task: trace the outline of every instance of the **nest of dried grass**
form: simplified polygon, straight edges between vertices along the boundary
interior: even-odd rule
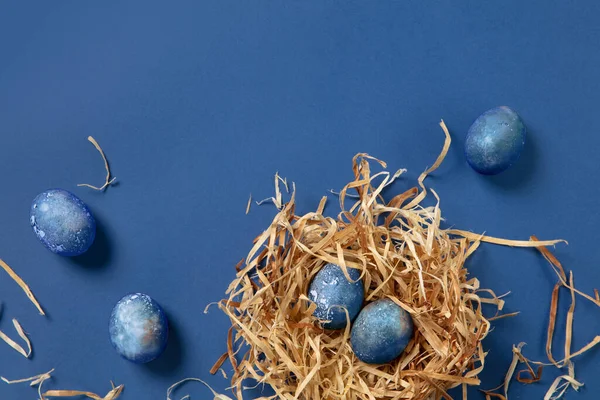
[[[372,174],[370,162],[377,162],[385,169],[385,163],[362,153],[353,158],[354,179],[341,190],[339,198],[342,211],[337,218],[323,216],[326,198],[322,199],[316,211],[300,216],[295,214],[294,190],[288,203],[282,204],[279,188],[274,202],[280,201],[281,209],[268,228],[257,238],[247,257],[238,264],[236,277],[227,291],[229,298],[218,305],[233,322],[228,339],[228,352],[220,361],[229,358],[234,368],[232,386],[238,399],[242,399],[243,381],[248,378],[270,385],[277,394],[272,398],[292,399],[451,399],[446,390],[461,385],[478,385],[486,354],[481,343],[490,330],[490,320],[497,317],[504,303],[490,289],[481,289],[478,279],[469,276],[464,262],[483,240],[519,246],[533,246],[529,241],[504,241],[456,230],[445,230],[440,226],[441,214],[438,195],[432,190],[437,202],[435,206],[421,205],[427,194],[423,180],[440,165],[450,145],[450,136],[442,121],[446,139],[443,150],[433,166],[419,177],[419,185],[385,202],[380,191],[403,171],[393,175],[385,171]],[[349,343],[350,328],[340,331],[323,330],[312,314],[316,306],[306,297],[308,284],[325,263],[360,269],[366,290],[366,302],[388,297],[412,315],[415,325],[414,336],[403,354],[390,364],[369,365],[357,360]],[[482,303],[492,304],[497,310],[495,317],[486,317],[482,311]],[[351,189],[359,195],[350,207],[345,206]],[[243,352],[240,362],[236,361],[237,352]],[[536,244],[550,245],[555,241]]]

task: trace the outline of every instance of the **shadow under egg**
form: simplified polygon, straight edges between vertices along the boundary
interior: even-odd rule
[[[88,250],[81,255],[67,258],[71,263],[89,269],[104,269],[110,265],[112,260],[113,247],[113,243],[108,232],[106,227],[102,221],[96,217],[96,233],[94,241]]]
[[[170,314],[165,311],[169,327],[167,343],[163,353],[154,360],[144,364],[145,369],[149,371],[150,373],[163,376],[174,376],[180,373],[184,360],[185,354],[179,327]]]

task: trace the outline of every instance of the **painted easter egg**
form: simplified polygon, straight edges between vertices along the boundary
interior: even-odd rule
[[[314,277],[308,289],[308,298],[317,305],[314,315],[318,318],[323,321],[323,327],[327,329],[340,329],[345,327],[347,323],[345,309],[348,311],[350,321],[354,320],[360,309],[364,300],[364,286],[360,278],[360,271],[352,268],[347,268],[348,273],[353,282],[349,281],[344,274],[342,268],[334,264],[326,264]]]
[[[40,241],[51,251],[62,256],[75,256],[80,255],[87,251],[94,241],[96,233],[96,222],[91,212],[84,202],[72,193],[61,189],[52,189],[39,194],[32,203],[30,211],[30,222],[34,232]]]
[[[520,116],[509,107],[501,106],[487,111],[477,118],[468,131],[465,144],[465,153],[467,160],[471,167],[481,174],[492,175],[502,172],[516,162],[520,155],[524,146],[526,133],[526,128]]]
[[[392,361],[402,353],[408,344],[413,334],[413,322],[410,314],[389,299],[381,299],[369,304],[363,308],[354,322],[351,333],[351,343],[354,353],[361,361],[371,364],[382,364]]]
[[[125,359],[140,364],[149,362],[157,358],[165,349],[168,337],[168,323],[166,315],[160,305],[149,296],[140,292],[123,297],[116,305],[111,314],[109,322],[109,329],[110,341],[117,352]]]

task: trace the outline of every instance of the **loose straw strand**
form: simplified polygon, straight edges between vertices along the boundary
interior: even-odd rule
[[[90,141],[99,152],[104,162],[106,173],[105,183],[101,187],[97,187],[89,184],[78,184],[77,187],[87,187],[98,191],[102,191],[111,184],[115,181],[116,177],[111,177],[111,173],[107,159],[104,152],[96,140],[92,136],[88,136],[88,141]]]
[[[25,293],[29,299],[37,308],[41,315],[45,315],[44,311],[27,284],[21,279],[7,263],[0,259],[0,265],[8,274],[22,289]]]
[[[15,329],[22,340],[26,343],[27,347],[27,351],[20,345],[10,338],[4,332],[0,331],[0,338],[11,347],[22,355],[26,358],[28,358],[31,356],[32,350],[31,342],[30,341],[19,322],[15,319],[12,320]]]

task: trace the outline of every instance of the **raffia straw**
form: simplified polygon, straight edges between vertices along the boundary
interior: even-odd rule
[[[559,291],[561,286],[558,282],[554,287],[551,297],[550,308],[549,320],[548,324],[546,346],[546,354],[549,360],[556,366],[560,368],[559,362],[556,362],[552,353],[552,345],[557,314],[558,301],[559,295]]]
[[[569,387],[571,387],[577,392],[583,384],[575,379],[574,367],[574,363],[568,362],[568,374],[561,375],[555,379],[550,387],[544,396],[544,400],[557,400],[563,397]],[[560,384],[564,379],[565,383],[561,385]]]
[[[600,343],[600,335],[596,336],[593,340],[579,350],[574,352],[571,351],[571,347],[573,330],[573,323],[575,307],[575,299],[577,294],[590,301],[594,304],[600,307],[600,303],[594,298],[576,289],[574,285],[574,279],[572,271],[569,272],[569,281],[567,282],[566,275],[562,266],[556,258],[546,247],[541,246],[537,248],[549,262],[557,274],[559,280],[554,287],[551,298],[549,323],[547,333],[546,353],[549,360],[552,364],[559,368],[569,365],[570,360],[588,351]],[[560,287],[565,287],[570,291],[571,297],[571,303],[566,317],[565,332],[565,355],[562,360],[556,361],[552,353],[552,346],[557,316],[557,308],[559,297]],[[533,243],[541,244],[534,235],[531,239]]]
[[[39,399],[44,400],[41,390],[42,390],[43,383],[51,378],[51,373],[55,370],[51,368],[51,370],[45,373],[37,375],[32,377],[21,379],[13,380],[9,380],[4,377],[1,377],[2,381],[8,384],[16,384],[21,383],[30,382],[30,386],[33,387],[38,386],[38,391]]]
[[[259,206],[268,202],[272,202],[277,209],[281,209],[283,205],[282,194],[281,189],[280,191],[279,184],[282,183],[285,188],[287,193],[289,193],[289,189],[287,181],[287,178],[281,178],[277,172],[274,179],[275,184],[276,192],[274,197],[269,197],[259,201],[254,202]],[[247,214],[250,207],[249,202],[247,208]],[[251,198],[249,201],[250,202]]]
[[[568,389],[572,388],[577,391],[584,384],[575,379],[573,359],[589,351],[600,343],[600,334],[576,352],[571,351],[576,295],[578,294],[598,306],[600,305],[596,298],[579,291],[575,288],[573,272],[569,272],[568,279],[563,267],[556,257],[533,235],[530,239],[544,257],[550,264],[558,277],[558,281],[553,288],[550,302],[549,321],[547,330],[546,353],[549,363],[528,360],[521,352],[522,344],[513,348],[513,359],[504,380],[504,395],[495,393],[500,387],[483,392],[487,399],[494,397],[504,400],[508,400],[508,387],[518,364],[525,364],[526,368],[517,374],[517,381],[527,384],[538,382],[541,378],[543,366],[554,366],[560,370],[566,367],[569,372],[556,378],[545,394],[544,400],[554,400],[562,398]],[[571,303],[565,319],[565,335],[564,358],[557,361],[552,352],[552,344],[556,326],[559,295],[562,287],[568,288],[571,295]],[[538,365],[537,372],[533,370],[531,364]],[[523,373],[529,374],[530,378],[522,378]]]
[[[37,375],[32,377],[14,380],[8,380],[8,379],[4,377],[0,377],[1,380],[8,384],[16,384],[21,383],[30,382],[30,386],[35,386],[39,384],[42,380],[48,379],[51,377],[51,373],[55,370],[51,368],[51,370],[45,373]]]
[[[86,397],[93,400],[114,400],[118,398],[121,394],[124,389],[124,385],[122,385],[115,387],[111,381],[112,389],[104,396],[100,396],[92,392],[83,391],[75,390],[49,390],[42,394],[41,399],[44,400],[45,398],[58,397],[74,397],[81,396]]]
[[[219,394],[214,391],[206,382],[198,378],[186,378],[170,386],[167,391],[167,400],[172,400],[170,396],[175,389],[184,383],[192,381],[201,383],[205,386],[211,391],[214,396],[214,400],[232,400],[231,398],[225,395]],[[189,398],[189,394],[180,399],[183,400]]]
[[[490,322],[505,318],[512,317],[516,316],[520,314],[520,312],[513,312],[511,313],[503,314],[488,318],[488,322],[489,320]]]
[[[382,187],[382,190],[394,183],[394,181],[407,171],[406,169],[398,169],[394,174]],[[347,192],[346,197],[358,199],[361,196],[353,194],[348,194]],[[333,190],[335,189],[330,189],[329,192],[339,197],[340,193],[340,192]]]
[[[215,363],[209,372],[213,375],[219,370],[221,366],[224,362],[229,356],[229,353],[227,352],[221,355],[221,356]]]
[[[512,348],[513,355],[511,363],[505,375],[503,384],[496,388],[488,390],[481,390],[485,395],[487,399],[494,398],[498,398],[502,400],[508,400],[509,398],[508,394],[510,385],[517,369],[518,365],[525,364],[526,369],[518,371],[517,376],[518,381],[525,384],[529,384],[540,381],[542,374],[543,366],[539,365],[536,372],[531,365],[531,361],[522,355],[522,349],[525,343],[520,343],[516,346],[513,345],[513,350]],[[528,374],[531,378],[523,378],[522,374]],[[495,392],[502,388],[503,394],[497,393]]]
[[[0,338],[15,350],[21,354],[26,358],[28,358],[31,356],[32,350],[31,342],[30,341],[19,322],[15,319],[12,320],[15,329],[18,334],[27,345],[27,351],[21,346],[5,334],[4,332],[0,331]]]
[[[449,233],[459,235],[472,240],[478,240],[484,242],[505,246],[514,247],[527,247],[548,246],[552,246],[562,242],[563,243],[568,244],[567,240],[556,240],[540,241],[537,243],[533,243],[528,240],[512,240],[477,234],[461,230],[450,230]]]
[[[571,295],[571,304],[568,311],[566,319],[565,334],[565,351],[564,349],[565,356],[565,360],[570,360],[571,356],[572,333],[573,331],[573,322],[576,300],[575,293],[573,289],[574,285],[574,280],[572,271],[570,271],[569,276],[569,282],[571,289],[570,291]]]
[[[520,361],[519,357],[521,349],[526,343],[520,343],[517,347],[513,346],[513,358],[510,365],[505,377],[503,388],[505,398],[508,398],[508,394],[509,386],[519,361]]]
[[[242,400],[244,380],[250,378],[272,387],[278,399],[409,399],[422,400],[450,398],[446,391],[454,387],[479,384],[478,374],[484,369],[486,355],[481,342],[490,331],[490,321],[482,312],[482,304],[492,304],[500,312],[504,302],[490,290],[484,292],[476,278],[469,278],[464,263],[483,241],[512,246],[537,247],[540,243],[499,239],[457,230],[446,230],[439,227],[442,220],[439,196],[432,191],[438,203],[434,206],[421,205],[427,194],[423,180],[440,166],[450,146],[451,138],[443,120],[440,124],[446,137],[442,151],[434,164],[418,177],[418,186],[396,196],[387,203],[380,194],[396,175],[385,171],[371,174],[371,162],[385,167],[385,163],[366,154],[357,154],[353,160],[354,179],[339,192],[341,211],[337,218],[323,217],[324,200],[316,211],[303,215],[295,215],[295,187],[291,193],[291,198],[286,204],[281,201],[278,174],[275,180],[275,197],[269,199],[280,210],[266,230],[256,238],[246,258],[236,266],[237,274],[227,291],[228,298],[217,305],[230,318],[235,334],[228,341],[228,353],[234,367],[231,385],[237,398]],[[323,330],[313,314],[315,307],[306,296],[309,283],[325,263],[337,263],[347,273],[347,268],[359,269],[364,283],[368,302],[389,297],[412,315],[416,328],[413,338],[404,352],[397,360],[385,365],[370,365],[360,362],[353,353],[349,343],[349,329],[342,331]],[[356,191],[358,199],[345,207],[351,191]],[[224,360],[222,355],[211,371],[216,371]],[[239,351],[241,360],[238,364],[234,356]],[[553,245],[561,241],[545,241],[544,244]]]
[[[247,205],[245,213],[246,215],[249,214],[251,208],[252,200],[252,194],[250,194],[247,204]]]
[[[37,308],[41,315],[45,315],[44,311],[27,284],[21,279],[7,263],[0,259],[0,265],[8,274],[21,288],[25,293],[29,299]]]
[[[545,247],[537,247],[544,257],[551,265],[554,271],[557,275],[559,279],[558,283],[568,289],[573,291],[577,294],[593,303],[600,308],[600,300],[597,289],[594,289],[594,297],[580,291],[568,283],[564,270],[561,264],[551,252]],[[538,245],[543,246],[541,241],[538,240],[535,236],[531,236],[530,240],[537,242]]]
[[[98,191],[102,191],[104,190],[115,181],[116,177],[111,177],[111,173],[107,159],[104,152],[96,140],[92,136],[88,136],[88,141],[90,141],[94,146],[100,154],[103,160],[106,172],[105,183],[101,187],[97,187],[89,184],[78,184],[77,187],[87,187]]]
[[[38,386],[38,391],[39,399],[43,400],[54,397],[72,397],[83,396],[93,400],[116,400],[121,394],[124,388],[124,384],[116,387],[112,381],[111,384],[112,388],[104,397],[91,392],[75,390],[49,390],[43,393],[42,392],[42,386],[45,381],[51,378],[51,373],[55,370],[53,369],[42,374],[27,378],[14,380],[9,380],[1,376],[2,381],[8,384],[14,384],[30,382],[30,386]]]

